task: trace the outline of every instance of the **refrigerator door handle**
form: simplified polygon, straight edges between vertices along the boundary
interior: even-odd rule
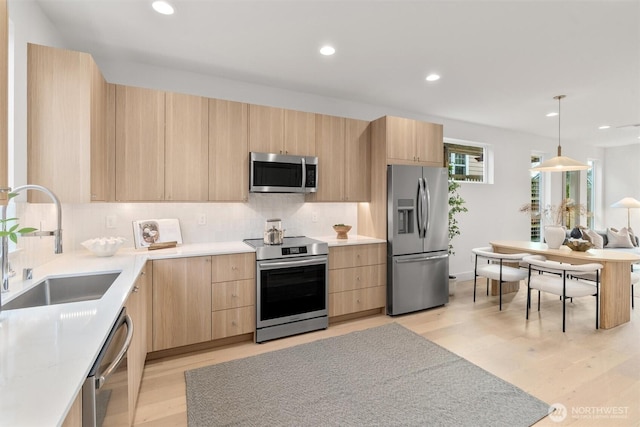
[[[435,260],[444,259],[448,257],[448,254],[442,254],[444,255],[440,255],[424,257],[405,259],[396,259],[394,262],[398,264],[409,263],[428,261]]]
[[[426,235],[426,228],[425,230],[426,222],[426,212],[425,214],[426,204],[425,183],[423,178],[419,178],[418,183],[419,187],[418,198],[418,219],[417,217],[418,225],[418,234],[419,238],[424,238]]]
[[[423,228],[425,238],[428,233],[430,228],[431,222],[431,197],[428,183],[426,178],[423,178],[424,194],[425,203]]]

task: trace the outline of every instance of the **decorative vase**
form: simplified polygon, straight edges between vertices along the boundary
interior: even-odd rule
[[[351,230],[352,226],[340,224],[341,225],[334,225],[333,228],[336,232],[337,234],[336,238],[339,239],[348,239],[348,237],[347,233]]]
[[[545,240],[547,244],[549,249],[559,249],[561,245],[562,245],[566,238],[566,230],[563,226],[557,225],[553,225],[549,226],[545,226]]]

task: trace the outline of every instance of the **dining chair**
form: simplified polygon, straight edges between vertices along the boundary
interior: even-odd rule
[[[547,260],[543,255],[526,256],[523,260],[529,264],[527,287],[526,319],[528,320],[531,303],[531,289],[538,289],[538,311],[540,311],[540,291],[560,296],[562,301],[563,307],[562,329],[565,333],[566,317],[566,298],[576,298],[586,296],[596,296],[596,329],[599,329],[599,294],[600,272],[603,267],[600,263],[577,264],[561,263]],[[595,275],[595,281],[590,281],[576,276],[590,274]]]
[[[488,296],[489,280],[495,280],[499,282],[499,307],[502,311],[502,286],[503,282],[516,282],[523,280],[527,277],[527,271],[520,268],[508,264],[517,264],[530,254],[526,253],[507,254],[495,252],[492,247],[473,248],[471,252],[475,254],[474,275],[474,303],[476,300],[476,284],[478,276],[485,277],[487,281],[487,294]],[[486,264],[479,264],[479,260],[486,260]]]

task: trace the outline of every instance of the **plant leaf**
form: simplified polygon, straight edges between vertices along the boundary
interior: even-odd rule
[[[15,232],[16,229],[18,228],[19,224],[15,224],[8,230],[10,233]]]
[[[33,232],[37,230],[36,228],[30,227],[25,227],[18,230],[16,231],[21,234],[25,234]]]
[[[10,233],[8,236],[10,240],[17,244],[17,235],[14,233]]]

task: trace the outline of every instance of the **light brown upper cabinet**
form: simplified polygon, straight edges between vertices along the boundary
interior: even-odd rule
[[[165,92],[149,89],[128,86],[116,85],[116,201],[159,201],[164,200],[165,146]]]
[[[8,129],[7,125],[8,121],[8,26],[8,21],[6,0],[0,0],[0,188],[8,188]],[[0,204],[5,204],[7,199],[7,192],[0,192]]]
[[[206,201],[208,196],[209,149],[208,134],[209,102],[207,98],[197,96],[167,92],[165,100],[166,115],[165,142],[165,201]]]
[[[91,149],[107,143],[107,117],[108,87],[90,54],[36,45],[28,44],[28,94],[27,119],[28,183],[43,185],[52,190],[63,203],[84,203],[91,201]],[[47,197],[31,191],[28,200],[32,202],[51,202]]]
[[[251,152],[259,152],[294,155],[315,155],[315,114],[266,106],[254,105],[249,105],[249,148]]]
[[[352,201],[365,202],[370,201],[371,176],[371,149],[370,122],[361,120],[349,119],[345,119],[345,201],[354,202]]]
[[[316,119],[316,151],[318,158],[318,193],[306,195],[307,201],[330,202],[348,202],[368,201],[370,196],[370,143],[369,122],[333,116],[317,114]]]
[[[248,104],[215,99],[209,99],[209,201],[248,201],[249,176],[248,133]]]
[[[389,164],[418,164],[436,166],[443,166],[443,140],[442,125],[417,121],[409,119],[390,116],[386,116],[378,120],[382,121],[386,128],[385,138],[386,137],[387,160]]]

